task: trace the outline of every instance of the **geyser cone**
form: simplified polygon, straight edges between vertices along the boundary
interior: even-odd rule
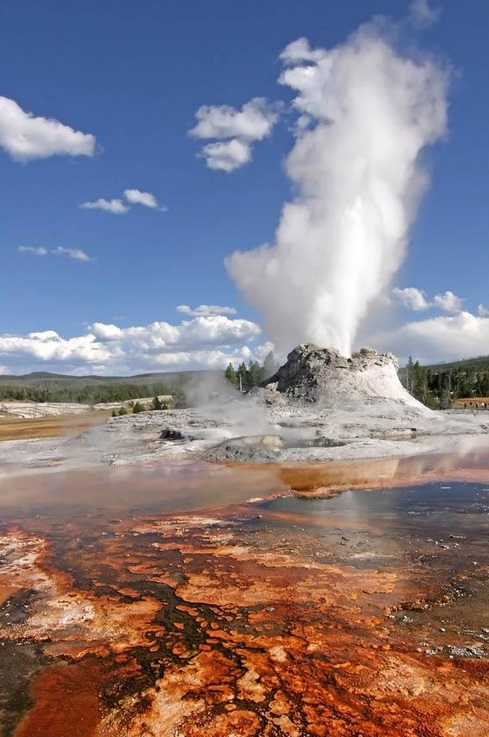
[[[395,402],[429,412],[426,408],[409,394],[401,384],[397,372],[399,363],[392,353],[378,353],[373,349],[364,348],[350,358],[344,357],[336,348],[321,348],[313,344],[303,344],[295,348],[288,354],[286,363],[265,383],[266,387],[294,399],[331,406],[349,406],[360,403],[370,403]]]

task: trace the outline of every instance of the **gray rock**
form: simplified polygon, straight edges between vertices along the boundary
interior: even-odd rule
[[[286,363],[262,385],[265,403],[274,404],[274,395],[308,403],[314,403],[329,406],[345,406],[357,401],[370,402],[391,400],[420,408],[424,407],[408,393],[401,384],[397,374],[398,364],[396,357],[389,353],[379,353],[369,348],[363,348],[350,358],[343,356],[334,348],[321,348],[313,344],[306,344],[295,347],[288,355]]]

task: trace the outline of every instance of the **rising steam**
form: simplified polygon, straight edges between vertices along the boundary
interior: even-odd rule
[[[446,129],[448,71],[432,59],[399,55],[374,24],[361,27],[345,44],[331,50],[311,49],[306,38],[291,43],[280,56],[285,68],[279,81],[297,92],[293,105],[299,116],[296,126],[296,142],[286,161],[286,171],[295,186],[296,198],[283,206],[275,243],[247,252],[236,252],[226,259],[226,267],[247,300],[263,313],[266,333],[280,351],[306,341],[339,348],[344,355],[350,355],[360,321],[366,314],[369,304],[386,288],[405,257],[408,230],[427,179],[419,160],[421,150],[441,137]]]

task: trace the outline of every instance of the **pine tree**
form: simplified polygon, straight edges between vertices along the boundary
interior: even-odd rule
[[[159,395],[155,395],[153,398],[151,406],[152,411],[153,410],[161,410],[163,405],[161,401],[158,396]]]
[[[237,372],[237,384],[240,391],[244,391],[248,389],[248,373],[246,365],[243,361],[239,366]]]
[[[235,370],[232,364],[230,363],[229,363],[225,371],[225,376],[228,381],[235,386],[237,385],[237,375]]]

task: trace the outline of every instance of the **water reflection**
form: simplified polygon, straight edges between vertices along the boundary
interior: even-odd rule
[[[172,733],[187,737],[343,734],[347,736],[415,734],[464,736],[489,734],[489,606],[486,587],[489,574],[489,460],[486,447],[472,447],[462,459],[452,455],[301,467],[225,467],[196,462],[47,472],[3,478],[0,494],[0,675],[0,721],[9,737],[67,737],[158,737]]]

